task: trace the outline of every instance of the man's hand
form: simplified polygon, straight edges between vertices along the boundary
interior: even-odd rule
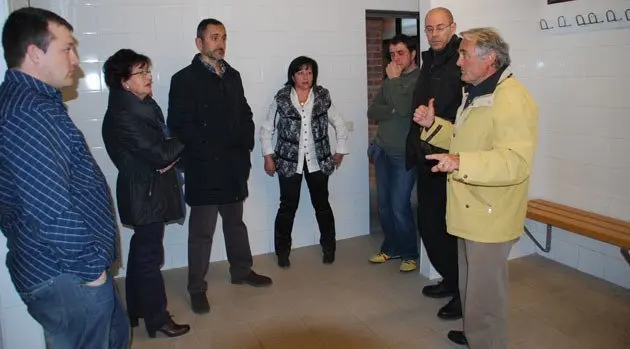
[[[104,271],[99,277],[99,278],[90,282],[86,282],[85,285],[87,286],[94,287],[99,286],[105,283],[107,279],[107,273]]]
[[[449,173],[459,169],[459,164],[460,162],[459,155],[451,154],[432,154],[424,156],[428,160],[437,160],[438,164],[432,167],[431,170],[433,172],[445,172]]]
[[[388,79],[392,79],[400,77],[401,74],[403,70],[402,67],[393,62],[390,62],[386,67],[386,72]]]
[[[435,120],[434,98],[429,100],[428,106],[420,105],[414,112],[413,121],[418,124],[428,129],[432,126]]]
[[[344,154],[335,153],[333,156],[333,161],[335,165],[336,168],[339,168],[343,160]]]
[[[268,175],[273,177],[275,172],[275,164],[274,159],[273,159],[271,154],[269,155],[265,155],[264,158],[264,169],[265,171]]]
[[[179,162],[180,158],[178,158],[175,160],[170,164],[168,166],[158,170],[156,171],[160,174],[162,174],[168,171],[173,167]]]

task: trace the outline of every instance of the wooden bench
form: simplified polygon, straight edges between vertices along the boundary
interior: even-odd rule
[[[620,247],[623,256],[630,264],[630,222],[606,216],[540,199],[529,201],[528,205],[527,218],[536,221],[541,222],[547,225],[546,243],[544,248],[525,226],[525,232],[540,249],[545,252],[549,252],[551,248],[551,237],[552,227],[555,227]]]

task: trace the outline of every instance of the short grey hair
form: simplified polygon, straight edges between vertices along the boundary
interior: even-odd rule
[[[474,28],[461,32],[460,35],[465,39],[475,42],[476,52],[477,56],[484,56],[491,52],[495,53],[496,58],[493,65],[497,69],[499,69],[510,64],[511,60],[509,52],[509,45],[501,36],[497,30],[493,28],[486,27],[484,28]]]

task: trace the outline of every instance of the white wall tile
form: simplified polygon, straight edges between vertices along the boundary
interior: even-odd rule
[[[572,244],[567,243],[560,240],[552,240],[552,249],[555,260],[563,264],[577,269],[578,265],[579,255],[578,251],[579,247]]]
[[[629,289],[630,289],[630,266],[619,254],[616,258],[612,257],[604,256],[603,259],[604,269],[604,273],[603,278],[608,281]]]
[[[578,248],[578,269],[581,271],[600,278],[604,277],[604,264],[605,260],[603,254],[584,248]]]
[[[23,303],[13,284],[8,270],[6,266],[6,261],[3,257],[0,260],[0,307],[3,309],[12,308],[18,306],[23,306]],[[2,235],[3,241],[4,239],[4,235]],[[2,256],[4,257],[4,253]]]
[[[3,339],[4,343],[4,348],[11,349],[25,348],[34,349],[45,348],[45,343],[42,328],[28,313],[25,306],[19,307],[7,308],[2,309],[0,316],[2,324]]]

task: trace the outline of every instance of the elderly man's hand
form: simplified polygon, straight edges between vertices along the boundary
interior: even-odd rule
[[[426,128],[430,128],[433,124],[435,120],[434,98],[429,100],[428,106],[421,105],[414,111],[413,120],[416,123]]]
[[[449,173],[459,169],[459,164],[460,162],[459,155],[451,154],[432,154],[424,156],[428,160],[436,160],[439,162],[431,168],[431,172],[445,172]]]

